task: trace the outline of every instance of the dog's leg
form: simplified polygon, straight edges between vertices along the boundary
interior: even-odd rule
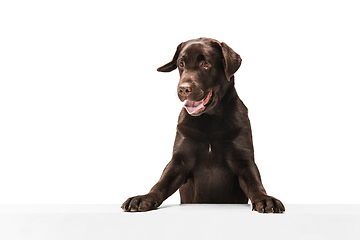
[[[193,157],[189,154],[190,150],[194,145],[190,142],[185,140],[178,133],[175,141],[173,155],[172,159],[165,168],[160,179],[152,188],[147,195],[141,195],[129,198],[123,203],[122,208],[125,211],[144,211],[153,210],[160,206],[162,202],[170,196],[184,184],[189,173],[194,163]]]
[[[242,168],[241,168],[239,176],[239,182],[241,187],[245,193],[251,201],[253,206],[253,210],[262,213],[281,213],[285,211],[285,208],[281,201],[273,197],[268,196],[263,185],[261,181],[260,174],[256,165],[252,160],[251,162]]]
[[[236,143],[231,150],[232,154],[231,161],[231,167],[234,171],[238,173],[240,187],[242,188],[246,195],[251,201],[253,206],[253,210],[257,211],[261,213],[281,213],[285,211],[285,208],[281,201],[273,197],[268,196],[262,183],[260,173],[256,164],[254,160],[254,153],[251,134],[251,129],[249,124],[249,127],[243,129],[240,134],[234,142]]]
[[[144,211],[153,210],[160,206],[162,202],[175,192],[185,181],[186,175],[184,172],[183,168],[177,159],[172,159],[169,163],[165,168],[160,179],[152,188],[149,193],[145,195],[141,195],[130,198],[126,200],[122,206],[123,211]]]

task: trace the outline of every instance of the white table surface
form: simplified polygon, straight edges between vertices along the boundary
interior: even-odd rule
[[[314,239],[337,239],[341,240],[352,239],[360,240],[360,205],[286,205],[286,214],[261,214],[251,211],[251,205],[163,205],[158,210],[142,213],[127,213],[122,211],[119,205],[0,205],[0,239],[8,240],[15,239],[34,239],[39,240],[68,239],[102,239],[106,240],[117,239],[170,239],[197,239],[201,240],[216,239],[284,239],[288,240],[301,239],[309,240]]]

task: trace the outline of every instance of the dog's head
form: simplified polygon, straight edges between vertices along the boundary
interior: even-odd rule
[[[217,40],[206,38],[199,38],[179,44],[172,61],[157,69],[159,72],[169,72],[179,68],[180,80],[178,86],[178,95],[181,101],[186,101],[184,106],[188,113],[193,116],[199,116],[206,112],[211,112],[221,100],[224,95],[229,84],[234,80],[233,76],[240,66],[242,61],[239,55],[230,48],[227,44],[218,42]]]

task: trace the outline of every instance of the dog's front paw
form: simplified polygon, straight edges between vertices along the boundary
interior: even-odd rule
[[[156,209],[160,204],[156,201],[155,197],[149,194],[145,195],[141,195],[129,198],[123,203],[121,207],[124,211],[129,212],[142,212]]]
[[[285,208],[281,201],[273,197],[269,196],[265,196],[253,202],[252,203],[253,209],[251,210],[256,211],[257,211],[260,213],[283,213],[285,210]]]

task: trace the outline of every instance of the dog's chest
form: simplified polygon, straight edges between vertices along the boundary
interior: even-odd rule
[[[230,124],[223,119],[217,120],[210,120],[196,119],[192,121],[185,121],[178,124],[177,129],[182,135],[188,138],[194,139],[198,141],[203,142],[209,143],[207,146],[208,151],[210,152],[214,149],[211,143],[216,142],[232,141],[240,132],[240,128],[235,125],[237,124]]]
[[[205,143],[202,153],[198,155],[195,166],[192,171],[191,177],[188,179],[188,183],[192,186],[194,192],[203,196],[204,197],[212,196],[213,193],[228,194],[229,190],[228,188],[232,189],[239,184],[236,175],[232,172],[227,160],[227,154],[225,154],[221,148],[221,144],[212,143],[208,143],[205,148]],[[213,196],[214,199],[217,196]]]
[[[201,147],[198,148],[198,152],[194,169],[194,174],[198,173],[201,176],[206,176],[210,177],[218,174],[222,175],[225,173],[227,174],[230,170],[227,158],[228,154],[224,153],[225,148],[223,146],[220,142],[216,142],[212,143],[203,143]]]

